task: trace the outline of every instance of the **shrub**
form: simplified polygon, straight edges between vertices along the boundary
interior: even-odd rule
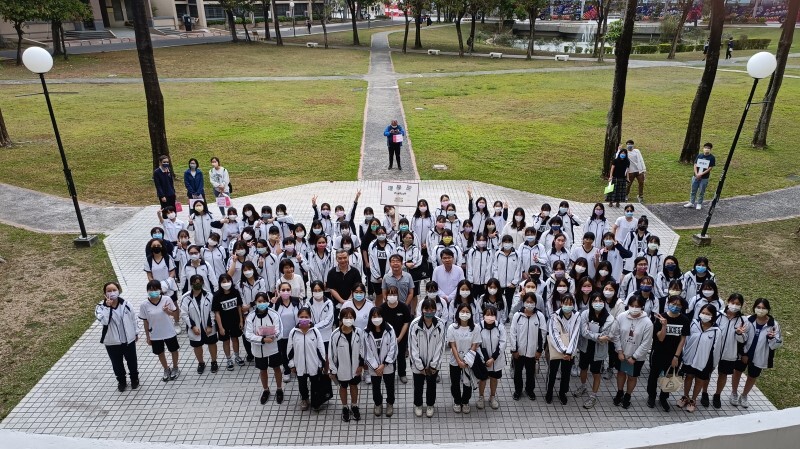
[[[661,53],[669,53],[671,49],[671,43],[660,43],[662,44],[658,44],[658,52]]]
[[[659,45],[653,45],[646,44],[642,45],[638,45],[634,48],[634,52],[637,54],[653,54],[657,53],[659,49]]]
[[[697,51],[703,51],[704,47],[704,44],[697,44],[694,46],[694,50]]]

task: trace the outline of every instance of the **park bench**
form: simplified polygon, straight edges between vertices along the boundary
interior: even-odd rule
[[[316,42],[307,42],[306,44],[308,48],[317,48],[319,44]]]
[[[436,49],[428,49],[427,53],[429,54],[427,55],[438,55],[440,54],[440,50]]]
[[[565,54],[559,54],[555,55],[555,60],[558,61],[568,61],[569,59],[569,55]]]
[[[490,52],[489,55],[490,58],[494,58],[498,59],[502,58],[502,53],[496,52]]]

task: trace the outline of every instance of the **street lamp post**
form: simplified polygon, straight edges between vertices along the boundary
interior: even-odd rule
[[[295,4],[294,1],[290,1],[289,4],[290,8],[290,12],[292,16],[293,36],[296,37],[295,19],[294,8]]]
[[[759,80],[768,77],[775,71],[777,64],[776,57],[772,54],[768,52],[759,52],[751,57],[748,61],[747,66],[747,72],[753,79],[753,84],[739,124],[731,146],[729,152],[727,159],[722,170],[715,194],[710,207],[703,227],[700,233],[693,236],[693,241],[700,246],[705,246],[710,244],[711,238],[707,233],[715,208],[720,198],[728,170],[733,156],[751,104]]]
[[[97,242],[97,237],[88,235],[84,223],[77,196],[77,193],[69,166],[66,157],[46,84],[44,74],[50,71],[53,65],[53,59],[47,50],[40,47],[29,47],[22,55],[23,63],[28,70],[39,75],[56,139],[59,150],[68,189],[70,195],[75,209],[81,235],[74,240],[75,246],[82,247],[89,247]]]

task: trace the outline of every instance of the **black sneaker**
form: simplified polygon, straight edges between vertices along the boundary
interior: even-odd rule
[[[566,405],[568,402],[567,395],[564,393],[559,393],[558,397],[562,405]]]
[[[534,401],[536,400],[536,396],[535,393],[531,392],[529,393],[527,393],[529,400]]]
[[[714,394],[712,398],[712,404],[715,409],[720,409],[721,407],[721,398],[719,394]]]
[[[655,408],[656,403],[656,399],[655,396],[648,396],[647,402],[647,406],[650,408]]]
[[[351,407],[352,411],[352,416],[355,421],[359,421],[361,417],[359,408],[357,407],[359,406],[353,406]]]
[[[248,363],[252,363],[254,360],[254,356],[252,355],[248,355],[246,356],[246,360]]]
[[[342,421],[345,422],[349,422],[350,420],[350,410],[349,408],[345,406],[342,410]]]
[[[212,361],[211,364],[211,373],[217,373],[219,368],[218,364],[216,361]]]
[[[127,387],[127,383],[123,380],[123,381],[118,382],[118,390],[119,392],[123,392],[125,391]]]
[[[624,409],[628,409],[631,405],[631,395],[626,393],[627,394],[624,394],[622,401],[622,406]]]
[[[203,374],[205,370],[206,366],[206,364],[204,363],[198,363],[197,369],[197,373],[199,374]]]
[[[553,397],[552,393],[547,392],[545,396],[545,400],[547,404],[552,404]]]
[[[613,399],[613,404],[616,406],[620,406],[621,402],[622,404],[623,395],[623,391],[619,390]]]
[[[131,388],[134,390],[138,389],[140,382],[138,378],[131,378]]]
[[[520,400],[521,396],[521,394],[517,392],[514,392],[512,396],[513,400],[518,401]]]
[[[671,408],[671,407],[668,401],[669,399],[669,394],[662,393],[659,399],[659,402],[662,408],[665,412],[670,412]]]
[[[268,390],[264,390],[261,395],[260,398],[260,404],[264,405],[268,400],[270,396],[270,391]]]
[[[701,396],[701,398],[700,402],[703,407],[709,407],[710,403],[710,399],[708,393],[704,392],[703,392]]]
[[[276,393],[275,400],[277,404],[281,404],[282,403],[284,398],[284,394],[282,389],[277,389]]]

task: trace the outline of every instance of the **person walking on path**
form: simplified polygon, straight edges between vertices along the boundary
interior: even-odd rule
[[[713,146],[711,143],[704,143],[703,152],[697,156],[694,166],[694,174],[692,178],[690,199],[688,203],[684,204],[685,208],[695,208],[700,211],[704,199],[705,191],[709,181],[711,171],[715,164],[715,157],[711,153]]]
[[[170,167],[170,158],[166,155],[161,155],[159,158],[159,167],[156,168],[153,173],[153,180],[156,188],[157,194],[160,204],[162,210],[168,206],[175,207],[176,197],[174,186],[174,177]],[[399,159],[399,152],[398,154],[398,161]]]
[[[308,34],[311,34],[312,24],[311,20],[309,19],[306,20],[306,25],[308,32]]]
[[[405,134],[405,130],[399,125],[397,120],[392,120],[390,125],[385,129],[384,134],[387,138],[387,142],[389,153],[389,164],[388,169],[393,169],[393,155],[396,159],[398,170],[402,170],[400,159],[400,150],[401,150]]]
[[[639,203],[643,202],[644,198],[643,194],[646,170],[646,166],[640,151],[639,149],[634,147],[634,141],[629,139],[626,143],[626,147],[630,164],[628,175],[628,183],[625,201],[628,201],[628,197],[630,193],[634,180],[636,180],[638,185],[638,194],[637,198]]]
[[[733,37],[729,37],[729,39],[727,43],[726,52],[726,60],[732,58],[732,52],[734,45]]]

